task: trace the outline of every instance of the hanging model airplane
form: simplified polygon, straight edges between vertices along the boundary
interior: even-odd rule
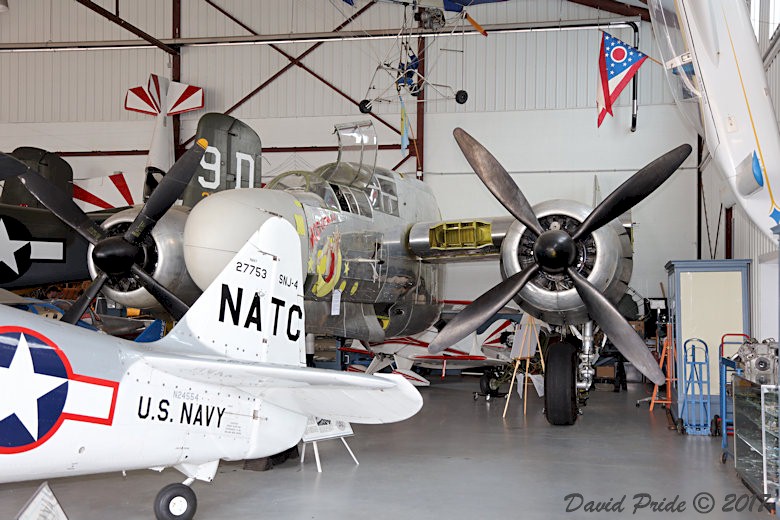
[[[740,0],[713,0],[706,2],[667,0],[650,0],[648,6],[667,77],[676,102],[685,118],[704,139],[712,157],[727,181],[736,200],[754,223],[769,237],[774,239],[772,228],[780,223],[780,200],[774,196],[780,192],[780,136],[762,59],[746,4]]]
[[[444,34],[444,30],[452,20],[446,20],[444,11],[458,13],[455,24],[446,32],[451,36],[464,31],[463,23],[468,22],[478,32],[487,37],[487,32],[463,9],[469,6],[506,0],[446,1],[402,1],[388,0],[388,3],[403,5],[405,9],[402,28],[396,38],[397,45],[389,50],[385,57],[381,59],[373,74],[363,100],[359,104],[359,110],[363,113],[370,113],[379,103],[403,103],[403,97],[408,94],[414,101],[454,99],[458,104],[465,104],[468,100],[468,92],[462,89],[457,90],[448,84],[430,82],[427,77],[439,60],[432,57],[430,39],[422,51],[413,26],[414,21],[431,35]],[[464,48],[442,48],[437,53],[453,52],[461,55],[460,66],[463,67]],[[422,73],[424,59],[426,72]],[[413,11],[412,18],[406,14]],[[344,0],[352,5],[352,1]]]
[[[101,288],[110,299],[130,307],[147,308],[159,301],[176,320],[187,312],[187,301],[209,286],[251,234],[267,219],[280,215],[294,226],[300,239],[308,333],[379,342],[423,332],[439,319],[441,304],[439,277],[443,261],[501,257],[504,281],[457,316],[428,347],[434,356],[474,331],[517,294],[524,311],[564,331],[571,325],[583,325],[584,346],[578,357],[573,346],[553,347],[546,368],[562,372],[546,390],[547,418],[553,424],[572,424],[577,417],[579,397],[586,395],[594,376],[593,318],[626,358],[653,381],[661,384],[665,377],[643,342],[614,307],[626,291],[632,268],[632,252],[626,232],[616,219],[655,190],[681,165],[692,149],[686,144],[660,157],[634,175],[593,209],[574,201],[552,200],[532,208],[504,169],[477,141],[458,128],[455,136],[473,168],[514,217],[442,221],[433,195],[426,185],[413,178],[375,166],[377,143],[361,125],[337,128],[342,147],[338,161],[311,172],[295,171],[278,175],[266,188],[229,189],[217,192],[204,190],[194,208],[170,208],[192,177],[191,186],[216,185],[228,178],[256,178],[254,171],[225,171],[226,164],[247,168],[254,163],[236,158],[259,153],[259,149],[243,150],[237,143],[260,142],[254,131],[225,115],[224,122],[233,121],[224,142],[232,146],[217,151],[224,161],[204,159],[205,150],[195,145],[168,172],[143,208],[132,208],[109,218],[99,228],[46,182],[27,182],[27,187],[95,247],[87,261],[94,280],[65,321],[78,317]],[[209,165],[192,178],[197,163]],[[29,169],[21,175],[39,180]]]
[[[195,480],[212,481],[220,460],[242,460],[274,455],[299,443],[310,415],[367,424],[396,422],[414,415],[423,405],[419,392],[399,375],[370,376],[304,367],[304,314],[300,240],[294,227],[280,217],[267,219],[167,336],[153,343],[132,343],[0,305],[0,387],[3,397],[0,407],[0,483],[128,470],[175,468],[187,476],[183,484],[171,484],[162,489],[153,503],[157,519],[192,519],[196,509],[196,496],[189,486]]]

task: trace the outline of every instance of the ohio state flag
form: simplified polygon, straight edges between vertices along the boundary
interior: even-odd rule
[[[598,116],[597,127],[601,125],[607,114],[613,115],[612,107],[617,98],[647,58],[644,53],[603,31],[599,60],[600,81],[597,91],[597,102]]]

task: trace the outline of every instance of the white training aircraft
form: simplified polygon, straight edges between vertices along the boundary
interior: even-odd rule
[[[339,350],[360,354],[365,354],[373,356],[372,362],[366,367],[356,364],[349,365],[348,370],[354,372],[364,372],[368,374],[374,374],[395,363],[395,367],[392,373],[403,376],[416,386],[430,386],[430,381],[411,369],[415,365],[430,369],[441,369],[444,373],[448,369],[460,370],[479,367],[501,366],[511,362],[512,342],[507,340],[508,336],[514,336],[516,323],[506,319],[496,319],[481,333],[474,332],[450,347],[437,354],[433,354],[428,351],[429,344],[437,336],[439,329],[431,327],[419,334],[389,339],[383,342],[371,343],[355,340],[351,346]]]
[[[195,480],[212,481],[220,461],[266,457],[289,449],[301,439],[309,415],[359,423],[385,423],[403,420],[418,412],[423,402],[416,389],[400,376],[382,375],[374,376],[305,368],[303,285],[299,236],[291,224],[276,216],[262,225],[168,335],[155,342],[140,345],[0,305],[0,483],[148,468],[158,470],[172,466],[186,475],[185,483],[166,486],[158,495],[153,506],[158,519],[192,519],[197,500],[189,485]]]

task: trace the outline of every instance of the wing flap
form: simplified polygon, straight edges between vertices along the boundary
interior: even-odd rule
[[[422,398],[417,390],[402,377],[383,374],[375,376],[330,370],[268,364],[229,359],[156,353],[145,353],[143,361],[154,368],[175,376],[208,384],[216,384],[239,388],[285,409],[304,415],[312,415],[351,422],[373,424],[396,422],[413,416],[422,407]]]

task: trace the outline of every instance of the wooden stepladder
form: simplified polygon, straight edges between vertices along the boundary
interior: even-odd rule
[[[667,324],[666,337],[664,340],[662,351],[660,358],[659,365],[665,373],[666,377],[666,390],[664,398],[658,397],[659,385],[655,385],[649,407],[649,411],[653,411],[655,405],[657,404],[670,406],[672,403],[672,382],[676,381],[674,373],[675,357],[673,336],[671,324]],[[664,362],[667,365],[664,367]]]
[[[536,352],[531,350],[535,344],[538,348],[539,342],[539,328],[533,316],[528,316],[527,322],[521,325],[522,331],[520,341],[520,348],[514,363],[514,368],[509,390],[502,418],[506,417],[511,396],[521,362],[525,361],[525,371],[523,394],[524,398],[523,407],[523,415],[526,416],[527,412],[527,397],[528,393],[530,360]],[[543,373],[545,371],[544,356],[540,355]],[[517,335],[514,340],[517,341]]]

